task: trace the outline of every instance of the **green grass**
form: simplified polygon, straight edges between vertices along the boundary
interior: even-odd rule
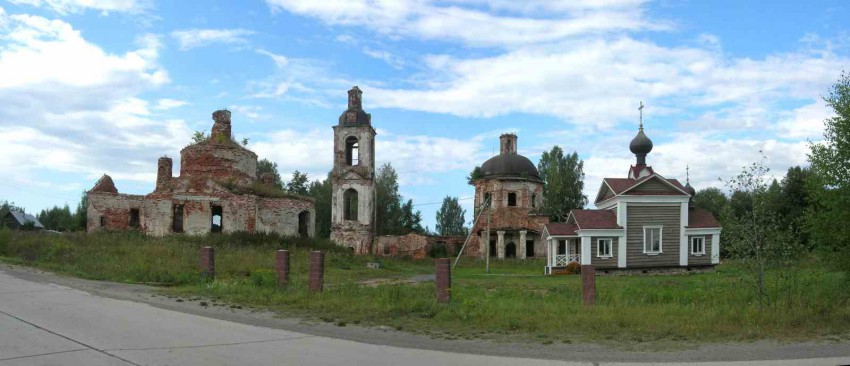
[[[850,338],[850,307],[845,280],[842,273],[829,271],[811,260],[799,265],[799,290],[782,303],[760,312],[743,270],[735,263],[721,265],[715,273],[666,276],[597,276],[598,304],[589,308],[580,304],[580,278],[576,276],[542,276],[543,259],[523,261],[493,261],[491,274],[485,274],[483,261],[464,258],[453,273],[452,302],[446,305],[436,305],[434,283],[363,285],[364,281],[377,279],[398,280],[435,272],[432,260],[381,259],[383,269],[367,270],[364,264],[376,258],[353,256],[329,241],[246,234],[153,238],[137,234],[119,233],[52,235],[0,231],[0,255],[5,261],[26,264],[91,279],[170,285],[163,290],[173,296],[202,297],[218,302],[273,310],[285,315],[332,322],[336,324],[380,325],[447,338],[486,338],[523,340],[547,344],[554,342],[611,341],[620,344],[644,345],[648,342],[680,343],[769,339],[796,340]],[[325,291],[319,294],[306,291],[309,250],[320,249],[326,252]],[[277,288],[273,270],[273,252],[281,247],[291,250],[292,282],[288,288]],[[216,250],[216,281],[202,282],[198,272],[198,247],[211,244]]]

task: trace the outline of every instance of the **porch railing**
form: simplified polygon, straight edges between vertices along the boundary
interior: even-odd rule
[[[576,262],[580,264],[580,254],[571,254],[573,255],[569,255],[569,262]]]
[[[557,267],[566,266],[568,262],[568,260],[567,262],[568,256],[566,255],[555,255],[555,266]]]

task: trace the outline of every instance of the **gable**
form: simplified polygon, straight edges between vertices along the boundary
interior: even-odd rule
[[[686,194],[672,184],[674,183],[665,182],[660,176],[654,176],[644,181],[639,183],[631,189],[626,190],[623,194],[634,195],[682,195]]]
[[[615,196],[615,194],[609,186],[603,181],[600,188],[597,196],[595,202],[601,202]]]

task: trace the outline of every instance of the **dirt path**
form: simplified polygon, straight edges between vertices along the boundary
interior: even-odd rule
[[[174,299],[156,294],[156,288],[148,286],[86,280],[54,274],[30,268],[0,263],[0,271],[17,278],[38,283],[51,283],[85,291],[98,296],[144,303],[159,308],[239,323],[377,345],[473,354],[573,361],[608,362],[679,362],[769,360],[844,357],[850,357],[850,341],[833,341],[794,343],[781,343],[770,341],[743,343],[706,344],[683,350],[683,344],[676,344],[677,351],[663,352],[638,352],[618,350],[616,344],[548,344],[513,342],[499,342],[480,340],[445,340],[399,331],[385,327],[336,326],[331,323],[309,322],[296,318],[281,318],[271,312],[259,312],[222,306],[201,306],[201,300]],[[423,277],[421,281],[429,280]]]

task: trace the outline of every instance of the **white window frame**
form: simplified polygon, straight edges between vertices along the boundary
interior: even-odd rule
[[[705,255],[705,237],[701,236],[693,236],[695,237],[691,237],[691,254],[693,255],[700,256]],[[700,241],[701,251],[694,251],[694,245],[697,240],[699,240]]]
[[[663,225],[650,225],[648,226],[643,226],[643,236],[642,240],[643,244],[643,248],[642,249],[644,254],[651,255],[658,255],[663,253]],[[658,238],[659,242],[659,247],[658,251],[647,251],[647,241],[646,243],[647,231],[648,229],[652,230],[653,229],[658,229],[659,234]]]
[[[611,238],[599,238],[601,239],[597,239],[596,248],[597,246],[597,255],[595,255],[599,258],[612,258],[613,256],[613,239]],[[606,255],[600,252],[600,243],[607,241],[608,254]]]

